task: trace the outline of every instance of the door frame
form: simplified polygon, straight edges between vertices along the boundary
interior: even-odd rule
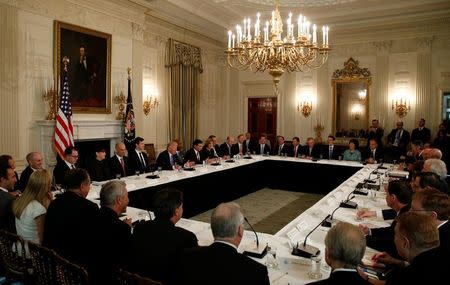
[[[244,113],[242,124],[242,128],[246,133],[248,130],[248,110],[249,98],[266,98],[277,97],[277,111],[276,118],[277,122],[276,126],[277,136],[280,129],[280,103],[280,96],[281,92],[279,89],[278,94],[276,92],[275,94],[273,82],[270,80],[259,80],[257,81],[246,81],[242,83],[243,87],[243,95],[244,99],[243,110],[243,115]]]

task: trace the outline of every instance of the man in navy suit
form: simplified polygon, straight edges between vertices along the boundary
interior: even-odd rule
[[[183,163],[180,157],[178,156],[177,151],[178,144],[176,141],[172,141],[167,145],[167,149],[159,154],[156,161],[157,167],[161,167],[164,170],[172,170],[177,166],[182,166]]]
[[[313,159],[311,158],[316,158],[320,157],[320,151],[319,147],[315,145],[315,142],[313,138],[312,137],[308,137],[310,138],[307,138],[307,144],[304,149],[302,156],[302,158]]]
[[[334,144],[335,140],[335,137],[331,135],[329,135],[327,140],[328,144],[328,145],[323,148],[323,158],[326,159],[334,159],[334,160],[338,159],[340,154]]]
[[[366,163],[372,164],[377,163],[383,160],[384,158],[384,156],[382,148],[378,146],[377,139],[373,138],[369,140],[369,147],[366,151],[365,156],[364,155]]]
[[[414,129],[411,134],[411,141],[419,140],[422,141],[423,144],[428,143],[430,143],[431,139],[431,130],[425,127],[425,119],[423,118],[421,118],[419,122],[419,124],[418,128]]]
[[[387,138],[388,140],[388,147],[392,150],[393,154],[393,159],[399,160],[400,156],[406,156],[407,148],[408,143],[409,144],[410,140],[410,136],[409,132],[403,129],[403,122],[400,121],[396,123],[396,128],[391,131]]]
[[[64,180],[64,177],[67,171],[71,169],[75,169],[77,168],[76,164],[78,161],[79,156],[78,154],[78,150],[74,147],[67,147],[64,152],[64,160],[58,160],[53,172],[54,179],[56,184],[62,184]]]
[[[270,153],[271,148],[270,147],[267,143],[266,138],[266,136],[262,135],[261,136],[258,143],[255,147],[255,153],[257,154],[261,154],[261,155]]]
[[[202,164],[203,160],[207,159],[205,158],[201,151],[203,147],[203,141],[199,139],[195,139],[193,143],[193,147],[186,152],[184,158],[184,163],[190,162],[188,163]]]
[[[137,172],[141,173],[145,173],[148,169],[148,162],[147,155],[144,151],[145,147],[144,139],[140,137],[136,137],[134,141],[135,147],[135,149],[129,152],[129,169],[130,175],[134,175]]]
[[[116,178],[117,175],[120,175],[120,177],[125,177],[130,175],[134,175],[134,173],[130,173],[129,168],[128,156],[125,156],[126,152],[126,147],[124,143],[120,142],[116,144],[115,149],[115,155],[111,157],[109,161],[112,178]]]
[[[177,284],[191,285],[196,284],[236,285],[253,284],[264,285],[269,283],[267,268],[263,265],[249,258],[238,252],[238,247],[243,237],[244,231],[244,217],[238,204],[230,202],[221,204],[214,209],[211,218],[211,228],[214,240],[211,246],[187,249],[181,257],[180,261],[181,265],[180,279]]]

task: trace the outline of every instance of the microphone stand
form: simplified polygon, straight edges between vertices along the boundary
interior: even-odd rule
[[[331,216],[327,215],[322,221],[309,232],[305,238],[303,243],[301,244],[297,244],[297,246],[293,248],[292,253],[290,254],[294,255],[307,258],[311,258],[312,256],[316,256],[320,254],[320,250],[316,247],[309,245],[306,244],[307,238],[326,220]]]
[[[262,258],[266,255],[268,248],[267,244],[260,249],[259,244],[259,238],[257,233],[249,222],[247,218],[245,216],[244,219],[246,222],[248,224],[255,235],[256,239],[256,250],[246,250],[242,253],[245,255],[257,258]]]

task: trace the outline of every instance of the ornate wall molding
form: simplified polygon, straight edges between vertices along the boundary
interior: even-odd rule
[[[359,65],[359,61],[355,60],[351,57],[344,63],[344,68],[335,70],[332,76],[333,79],[348,79],[363,78],[363,79],[371,77],[371,73],[368,68],[360,68]]]
[[[384,55],[389,54],[393,43],[392,39],[387,41],[381,41],[373,42],[374,47],[375,46],[377,54],[382,55]]]
[[[140,24],[132,23],[132,36],[133,40],[136,40],[142,42],[144,41],[144,34],[145,30],[144,25]]]
[[[417,51],[420,52],[431,52],[432,44],[434,40],[434,39],[433,35],[432,37],[427,37],[417,38],[417,43],[416,41],[417,47]]]

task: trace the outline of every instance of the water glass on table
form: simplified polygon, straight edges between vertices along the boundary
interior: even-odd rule
[[[267,268],[277,269],[278,265],[276,254],[276,247],[272,246],[268,246],[266,257],[266,264]]]
[[[308,277],[311,279],[320,279],[322,278],[321,267],[321,260],[320,256],[312,256],[311,259],[311,267],[309,272],[308,273]]]

